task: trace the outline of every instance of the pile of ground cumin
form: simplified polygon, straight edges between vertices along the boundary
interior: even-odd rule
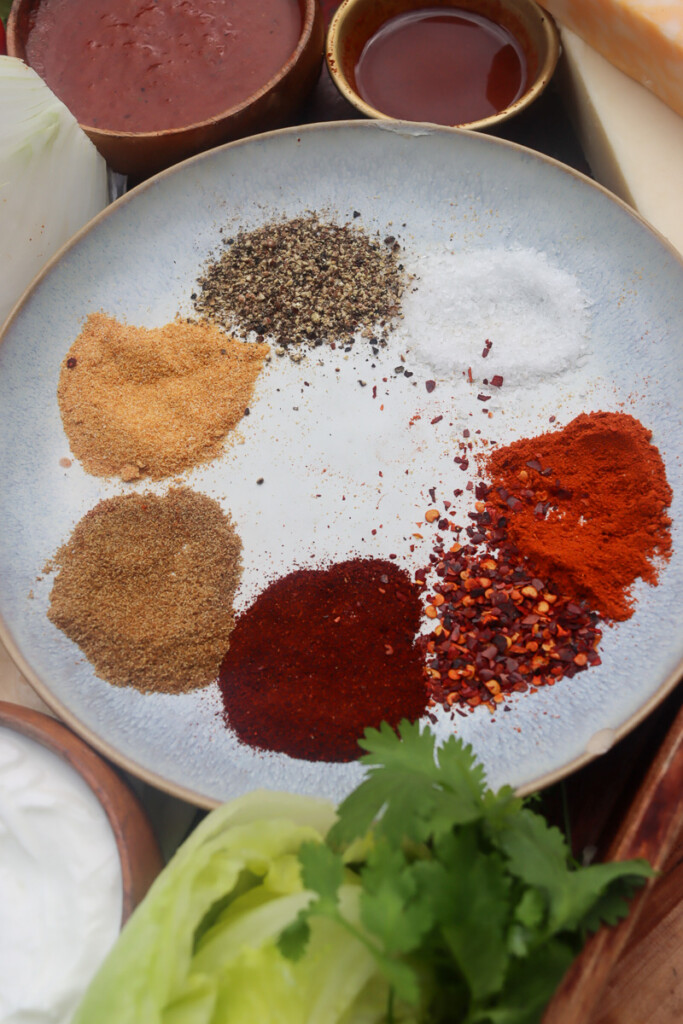
[[[125,481],[147,476],[158,480],[220,455],[226,434],[236,426],[251,402],[254,384],[269,350],[267,344],[247,344],[229,337],[214,326],[177,321],[158,328],[149,329],[123,324],[103,313],[92,313],[62,362],[57,395],[63,423],[72,451],[88,472],[98,476],[118,475]]]
[[[216,501],[186,488],[173,488],[165,496],[133,493],[101,501],[80,520],[68,542],[58,550],[53,562],[60,568],[51,592],[48,615],[53,623],[81,648],[99,676],[112,684],[168,693],[188,691],[211,683],[216,677],[234,625],[233,601],[241,570],[241,542],[228,518]]]

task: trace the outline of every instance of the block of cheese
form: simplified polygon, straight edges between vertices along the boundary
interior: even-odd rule
[[[683,254],[683,119],[646,89],[619,71],[573,32],[560,25],[563,53],[558,72],[558,83],[594,178],[632,206]]]
[[[683,0],[538,0],[561,23],[577,34],[615,66],[648,88],[679,114],[683,116]]]

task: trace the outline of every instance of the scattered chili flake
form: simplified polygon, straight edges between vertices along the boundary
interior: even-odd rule
[[[70,369],[74,368],[77,364],[77,359],[74,357],[69,357],[66,361],[66,365],[68,369]]]
[[[492,377],[490,384],[494,387],[499,388],[503,385],[504,381],[503,376],[497,374]]]
[[[426,380],[425,383],[425,387],[428,393],[432,393],[435,389],[437,383],[433,380]]]

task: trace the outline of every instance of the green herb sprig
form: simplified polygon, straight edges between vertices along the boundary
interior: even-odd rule
[[[316,896],[280,936],[280,950],[296,961],[306,951],[312,916],[329,917],[354,934],[371,951],[392,990],[385,1020],[461,1024],[530,1024],[539,1020],[551,995],[590,931],[604,923],[613,924],[627,914],[629,896],[653,871],[644,860],[576,867],[562,833],[506,786],[495,793],[487,787],[483,769],[470,749],[453,736],[437,749],[434,734],[404,720],[397,734],[387,725],[367,730],[359,745],[368,752],[360,760],[369,767],[366,778],[338,807],[338,817],[324,844],[304,843],[299,853],[303,882]],[[360,927],[347,920],[341,911],[337,892],[350,871],[360,884]]]

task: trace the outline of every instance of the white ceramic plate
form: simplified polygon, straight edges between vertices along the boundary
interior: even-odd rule
[[[244,544],[245,573],[237,601],[243,609],[270,579],[295,567],[354,556],[398,554],[398,563],[412,569],[424,564],[430,546],[411,537],[430,502],[430,486],[443,498],[466,481],[451,459],[466,425],[501,443],[542,432],[553,414],[559,427],[581,411],[627,410],[653,430],[673,488],[674,554],[657,587],[637,586],[638,607],[632,619],[605,631],[601,666],[511,703],[511,712],[492,717],[483,709],[457,722],[458,734],[475,746],[493,785],[509,782],[526,790],[560,776],[601,751],[639,721],[673,686],[681,667],[683,636],[677,628],[683,593],[680,439],[682,435],[683,264],[646,224],[601,188],[547,158],[490,137],[411,125],[351,122],[290,129],[231,144],[182,164],[144,184],[94,220],[43,272],[6,325],[0,349],[0,447],[4,480],[0,503],[0,608],[3,638],[20,667],[46,701],[107,756],[161,788],[208,806],[260,785],[341,798],[362,776],[359,765],[322,765],[254,751],[239,744],[223,725],[217,686],[184,696],[145,695],[112,687],[96,677],[80,652],[45,616],[51,582],[40,570],[84,513],[103,497],[125,492],[129,485],[87,476],[76,462],[66,470],[59,461],[70,453],[55,397],[60,362],[89,312],[100,308],[131,323],[158,326],[191,309],[190,297],[204,261],[217,246],[221,227],[231,231],[311,210],[344,222],[358,209],[365,229],[400,235],[412,267],[427,253],[443,248],[478,259],[488,249],[531,249],[577,282],[589,305],[585,357],[565,372],[518,387],[506,384],[489,404],[490,419],[460,370],[447,378],[408,358],[412,379],[392,374],[417,325],[407,318],[379,360],[360,344],[349,354],[320,349],[300,364],[275,358],[260,380],[251,414],[221,459],[187,474],[187,484],[216,498],[232,513]],[[431,293],[429,316],[439,320],[440,296]],[[489,360],[474,370],[495,372],[495,347]],[[428,377],[438,381],[432,394],[423,385]],[[456,507],[463,521],[468,505]]]

